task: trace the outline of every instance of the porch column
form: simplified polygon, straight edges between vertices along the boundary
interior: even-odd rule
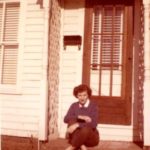
[[[47,125],[48,119],[47,121],[48,117],[48,77],[47,73],[48,67],[48,37],[49,19],[49,4],[50,4],[48,0],[47,1],[39,0],[39,1],[41,5],[42,9],[44,9],[44,30],[43,49],[43,57],[42,55],[43,60],[42,69],[41,86],[41,92],[40,105],[40,109],[39,114],[40,112],[39,130],[39,140],[43,141],[47,140],[48,136],[48,123]]]
[[[143,0],[144,8],[144,70],[145,68],[144,73],[144,100],[143,98],[144,104],[144,113],[143,111],[144,117],[144,146],[146,147],[150,147],[150,0]]]

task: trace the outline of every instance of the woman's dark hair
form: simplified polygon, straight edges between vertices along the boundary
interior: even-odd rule
[[[88,85],[83,84],[76,86],[73,90],[73,94],[77,99],[77,94],[83,92],[83,91],[87,91],[88,96],[90,97],[92,94],[92,90],[87,86]]]

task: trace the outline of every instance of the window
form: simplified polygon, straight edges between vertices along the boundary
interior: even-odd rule
[[[105,7],[99,6],[95,6],[93,9],[93,16],[91,44],[91,66],[90,77],[91,85],[89,86],[93,87],[95,96],[96,95],[107,96],[121,96],[121,85],[122,66],[122,60],[123,54],[122,56],[123,48],[124,30],[123,26],[124,12],[124,6],[118,5],[115,6],[111,5],[106,5]],[[97,84],[94,82],[100,83],[101,81],[101,87],[100,85],[96,86]]]
[[[121,60],[121,52],[120,52],[122,48],[123,30],[123,13],[124,7],[122,6],[114,6],[116,7],[111,6],[101,7],[98,6],[94,7],[93,17],[93,21],[92,42],[92,59],[91,66],[93,70],[98,70],[100,66],[103,70],[109,70],[112,68],[113,70],[117,70],[120,68],[118,68],[120,64]],[[100,62],[100,56],[102,60]],[[99,50],[100,48],[100,52]]]
[[[14,2],[0,1],[0,85],[16,85],[17,81],[17,73],[18,55],[19,46],[18,39],[19,23],[19,19],[20,3],[18,2]]]

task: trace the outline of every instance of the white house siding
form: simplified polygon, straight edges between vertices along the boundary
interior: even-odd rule
[[[76,101],[72,94],[73,87],[81,83],[82,79],[82,70],[83,42],[82,40],[82,42],[81,48],[79,51],[77,46],[67,46],[65,50],[64,49],[64,48],[62,43],[61,54],[61,65],[60,63],[61,70],[60,77],[61,75],[60,82],[60,89],[61,93],[60,98],[60,118],[59,116],[60,125],[59,123],[60,136],[63,137],[65,136],[66,126],[63,121],[64,116],[66,113],[69,107],[72,102]],[[62,40],[64,35],[81,35],[82,39],[83,40],[84,28],[84,0],[75,0],[77,1],[64,0],[63,2],[63,6],[62,15],[63,13],[62,21],[63,27],[61,28],[62,30]],[[134,113],[134,118],[132,122],[132,125],[128,126],[116,125],[105,125],[99,124],[98,127],[101,136],[101,140],[111,140],[128,141],[139,140],[139,134],[140,127],[138,127],[138,121],[140,120],[136,119],[139,115],[137,110],[138,102],[136,98],[138,97],[138,93],[136,90],[136,97],[133,93],[133,103],[136,103],[132,106],[134,107],[133,115]],[[140,19],[138,20],[137,18],[135,25],[136,25],[134,30],[139,33],[135,35],[138,36],[142,33],[137,29],[140,25]],[[141,10],[139,1],[135,1],[135,5],[136,13],[140,15],[140,10]],[[139,45],[135,45],[137,46],[134,46],[134,51],[135,53],[139,49]],[[139,85],[135,85],[137,80],[133,80],[133,91],[135,90],[135,86]],[[139,40],[139,37],[135,37],[136,41],[136,44]],[[133,77],[137,76],[137,72],[135,70]],[[138,64],[137,60],[134,64]],[[137,53],[136,56],[138,55]]]
[[[62,39],[61,55],[60,68],[61,68],[60,75],[60,92],[59,113],[60,111],[59,120],[59,128],[60,136],[64,137],[65,132],[66,130],[66,126],[63,122],[63,119],[66,112],[71,103],[75,101],[74,97],[72,95],[72,91],[74,87],[75,86],[81,83],[82,63],[82,45],[80,50],[79,51],[78,46],[67,46],[65,50],[64,48],[63,41],[63,36],[66,35],[81,35],[81,37],[83,37],[84,15],[84,1],[82,0],[71,1],[69,0],[64,0],[64,2],[62,8],[62,28],[61,26],[62,32]]]
[[[41,85],[43,58],[42,58],[44,30],[44,9],[39,8],[41,6],[36,4],[36,0],[28,0],[23,3],[25,4],[21,10],[24,11],[22,21],[21,23],[22,27],[22,35],[20,35],[21,49],[21,55],[19,55],[19,61],[20,66],[19,75],[20,80],[19,85],[19,92],[15,92],[12,94],[11,92],[7,91],[8,94],[0,93],[0,100],[2,105],[1,112],[1,120],[2,122],[1,127],[2,135],[9,135],[29,137],[31,136],[38,137],[39,131],[39,120],[40,120],[39,116],[41,93],[41,88],[40,90]]]

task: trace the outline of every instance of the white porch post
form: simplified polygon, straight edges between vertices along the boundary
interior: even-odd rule
[[[44,10],[44,36],[45,34],[43,41],[44,44],[43,49],[43,61],[42,72],[41,87],[41,91],[40,108],[40,113],[39,130],[39,140],[43,141],[46,140],[47,140],[48,134],[48,123],[47,125],[48,119],[47,121],[48,117],[48,77],[47,73],[48,61],[48,40],[49,34],[48,36],[49,20],[49,7],[50,1],[48,0],[43,0],[43,6],[42,6]]]
[[[144,135],[144,146],[150,146],[150,0],[143,0],[144,8],[144,70],[144,100],[143,98],[144,104]]]

